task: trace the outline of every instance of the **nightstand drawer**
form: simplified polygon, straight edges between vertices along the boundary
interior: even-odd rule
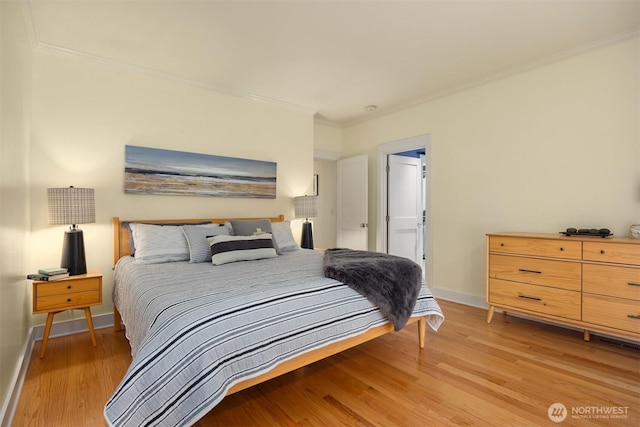
[[[580,320],[581,316],[581,293],[578,291],[573,291],[506,281],[495,279],[490,279],[489,288],[489,303],[501,306],[505,305],[550,315],[568,318],[576,320]]]
[[[583,294],[583,321],[590,323],[640,334],[640,302],[626,299]]]
[[[589,264],[584,264],[583,269],[583,292],[623,298],[640,301],[640,268],[605,265]]]
[[[590,242],[584,242],[583,257],[584,260],[593,261],[640,265],[640,245],[636,244],[614,243]]]
[[[69,309],[81,308],[98,305],[102,304],[102,275],[97,271],[91,271],[86,274],[73,276],[63,279],[51,282],[41,281],[33,281],[33,314],[38,314],[48,312],[57,312]]]
[[[37,290],[37,296],[40,297],[86,291],[94,291],[100,289],[100,278],[83,278],[85,279],[70,280],[66,280],[51,282],[39,282],[36,284]]]
[[[535,284],[570,290],[581,291],[581,264],[576,262],[561,261],[502,255],[490,255],[489,272],[490,278],[514,281],[524,283]]]
[[[559,239],[538,239],[504,236],[490,236],[489,241],[489,252],[510,253],[524,255],[547,257],[570,259],[580,260],[582,257],[582,242],[578,241],[570,241]]]
[[[71,293],[45,296],[38,297],[36,300],[36,305],[33,313],[54,310],[65,310],[74,307],[85,307],[100,304],[101,302],[101,296],[99,290],[93,290],[91,291],[75,292]]]

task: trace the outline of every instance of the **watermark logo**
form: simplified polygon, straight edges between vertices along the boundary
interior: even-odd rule
[[[561,403],[554,403],[549,406],[547,413],[550,420],[556,423],[561,423],[569,416],[573,419],[606,419],[610,420],[617,419],[628,419],[628,407],[612,406],[579,406],[571,407],[571,411],[567,410],[566,406]]]
[[[547,413],[550,420],[556,423],[563,422],[566,418],[568,414],[567,408],[561,403],[554,403],[549,406]]]

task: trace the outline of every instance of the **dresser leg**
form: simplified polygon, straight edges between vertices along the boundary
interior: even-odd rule
[[[84,309],[85,315],[87,322],[93,346],[96,347],[96,340],[94,330],[91,313],[90,308],[91,307],[85,307]]]
[[[584,330],[583,335],[584,342],[585,341],[590,341],[590,331],[588,330]]]
[[[487,319],[487,323],[491,323],[495,310],[495,306],[490,306],[488,312]]]
[[[43,335],[41,350],[40,354],[40,358],[43,358],[44,356],[51,328],[53,319],[56,312],[49,312],[47,316],[45,327]]]

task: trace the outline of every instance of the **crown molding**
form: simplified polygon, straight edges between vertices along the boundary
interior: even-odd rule
[[[36,14],[32,0],[21,0],[28,36],[34,51],[68,57],[105,66],[112,68],[179,83],[242,99],[274,105],[296,111],[313,116],[317,113],[316,109],[250,93],[232,90],[215,85],[165,72],[113,59],[55,45],[41,40],[34,19]]]
[[[320,124],[342,129],[382,117],[419,105],[445,97],[489,83],[592,51],[640,36],[640,26],[625,31],[518,66],[460,85],[434,92],[429,95],[395,107],[381,108],[364,116],[342,122],[335,122],[320,115],[316,109],[250,93],[232,90],[215,85],[144,67],[59,46],[41,41],[35,21],[36,12],[32,0],[20,0],[22,7],[27,33],[34,51],[65,56],[114,68],[196,87],[226,95],[286,108],[314,116],[314,122]]]
[[[90,62],[112,68],[170,81],[179,83],[238,98],[264,103],[297,111],[312,116],[316,114],[317,110],[307,107],[271,98],[249,93],[227,89],[219,86],[165,72],[120,61],[75,50],[62,47],[45,42],[39,41],[34,50],[44,53],[54,54],[60,56],[65,56],[88,62]]]
[[[483,85],[509,77],[580,55],[611,45],[638,37],[640,36],[640,26],[632,29],[570,49],[496,73],[484,78],[479,79],[460,85],[437,91],[426,97],[421,98],[411,102],[391,108],[379,110],[362,117],[344,122],[341,127],[345,128],[362,123],[384,116],[388,115],[419,105],[426,103]]]

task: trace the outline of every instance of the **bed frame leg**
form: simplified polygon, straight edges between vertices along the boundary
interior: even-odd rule
[[[426,324],[426,317],[421,317],[418,322],[419,347],[422,349],[425,347]]]

